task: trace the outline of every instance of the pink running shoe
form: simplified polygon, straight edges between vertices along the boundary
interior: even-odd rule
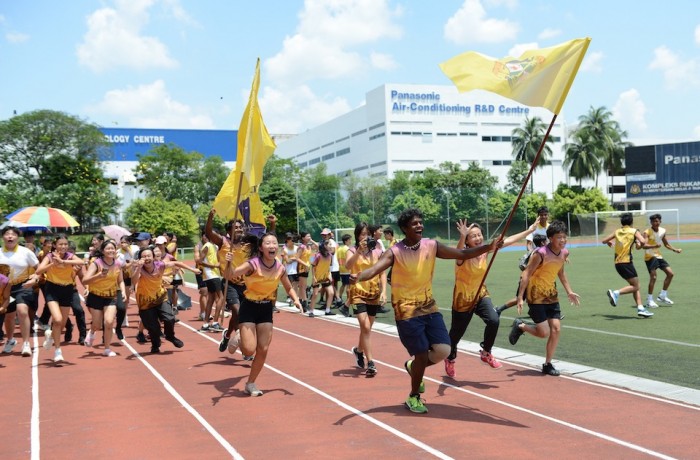
[[[488,364],[491,368],[496,369],[502,368],[502,364],[490,353],[483,350],[481,350],[480,355],[481,360],[484,364]]]
[[[445,369],[446,374],[451,378],[455,378],[456,374],[455,367],[455,360],[451,360],[447,357],[444,361]]]

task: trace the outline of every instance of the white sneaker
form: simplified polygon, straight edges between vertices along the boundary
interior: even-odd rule
[[[11,353],[13,349],[17,342],[16,339],[12,338],[5,343],[2,353]]]
[[[50,329],[46,329],[45,332],[45,340],[43,344],[43,349],[48,350],[53,346],[54,342],[54,341],[52,337],[52,330]]]
[[[637,314],[638,316],[643,317],[650,317],[654,315],[654,313],[647,311],[649,310],[643,309],[638,309]]]
[[[36,319],[34,323],[34,326],[35,330],[42,330],[42,331],[46,330],[48,326],[43,323],[40,319]]]
[[[88,347],[92,347],[94,339],[94,333],[90,332],[89,332],[86,337],[85,340],[85,346]]]
[[[659,306],[653,299],[649,299],[646,304],[645,306],[648,308],[658,308]]]
[[[118,355],[115,352],[108,348],[107,348],[103,351],[103,355],[107,357],[114,357]]]
[[[32,356],[32,350],[30,345],[29,342],[24,342],[21,353],[22,356],[27,357]]]
[[[64,360],[61,349],[59,348],[57,348],[55,352],[53,361],[56,363],[61,362],[65,361]]]
[[[662,296],[664,297],[659,296],[658,298],[657,296],[657,301],[668,305],[672,305],[675,303],[667,296]]]
[[[246,383],[245,386],[245,393],[246,393],[253,397],[261,396],[264,393],[256,387],[255,383]]]
[[[239,346],[240,342],[240,332],[241,331],[237,330],[233,337],[230,340],[227,348],[230,354],[235,354]]]

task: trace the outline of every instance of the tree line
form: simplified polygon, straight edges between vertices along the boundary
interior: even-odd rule
[[[266,212],[277,215],[279,232],[318,231],[323,227],[350,228],[360,221],[390,225],[404,208],[417,207],[423,211],[427,227],[439,234],[447,221],[465,217],[481,223],[492,223],[494,230],[510,210],[545,133],[547,127],[539,117],[527,118],[512,133],[513,160],[506,184],[500,186],[489,170],[473,163],[464,168],[449,161],[420,173],[398,172],[390,179],[385,178],[329,175],[324,163],[302,171],[291,161],[273,156],[266,164],[260,194]],[[0,163],[5,173],[0,178],[0,209],[3,215],[24,206],[49,206],[61,208],[76,218],[85,232],[113,222],[120,200],[111,190],[99,163],[114,156],[99,126],[63,112],[40,110],[16,116],[0,122]],[[126,211],[123,226],[155,233],[171,231],[193,242],[229,172],[220,156],[205,157],[196,151],[186,152],[176,144],[156,146],[138,156],[138,164],[134,171],[138,187],[147,197],[135,200]],[[555,218],[565,219],[568,213],[588,213],[613,209],[597,187],[583,188],[580,181],[587,179],[597,180],[601,174],[615,175],[622,173],[626,135],[606,108],[591,108],[588,114],[582,115],[566,141],[564,165],[577,185],[559,184],[551,200],[543,193],[525,193],[515,220],[533,221],[538,207],[546,204]],[[550,137],[543,150],[538,168],[548,164],[552,154]]]

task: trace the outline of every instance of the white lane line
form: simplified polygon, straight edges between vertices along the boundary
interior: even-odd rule
[[[663,459],[671,460],[675,458],[623,440],[568,422],[519,406],[459,387],[448,383],[425,376],[424,380],[431,381],[439,385],[443,385],[485,400],[517,410],[542,419],[588,434],[651,456]],[[345,353],[350,353],[349,351],[333,345],[303,336],[293,332],[278,328],[274,328],[277,330],[307,341],[341,351]],[[405,374],[405,369],[374,359],[375,363],[379,363],[385,366],[396,370]]]
[[[339,406],[353,414],[360,417],[377,426],[412,444],[430,454],[440,459],[451,460],[451,457],[428,445],[374,418],[328,394],[319,389],[308,384],[272,366],[265,364],[265,368],[270,370],[308,389]],[[203,333],[189,325],[179,322],[178,324],[195,332],[214,343],[218,344],[220,342],[210,336]]]
[[[215,428],[208,423],[206,419],[193,408],[172,386],[168,381],[125,340],[122,340],[122,342],[132,353],[163,385],[166,390],[192,415],[196,418],[199,423],[207,430],[234,459],[239,460],[243,460],[244,458]]]
[[[40,412],[39,389],[38,363],[39,359],[38,338],[35,333],[33,336],[32,371],[32,406],[30,423],[31,439],[31,460],[40,460],[40,450],[41,446],[40,439]]]

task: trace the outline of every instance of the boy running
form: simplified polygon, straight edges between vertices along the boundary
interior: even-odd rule
[[[642,246],[645,251],[645,262],[650,276],[648,288],[648,293],[646,305],[649,308],[657,308],[658,304],[654,302],[653,295],[654,288],[657,277],[657,269],[662,270],[666,275],[663,284],[663,288],[656,300],[667,305],[673,305],[674,302],[668,297],[667,292],[673,278],[674,274],[669,264],[663,257],[660,251],[661,245],[676,253],[682,253],[681,249],[673,247],[666,239],[666,229],[660,226],[662,219],[660,214],[654,214],[650,216],[650,227],[644,231],[644,235],[648,241]]]

